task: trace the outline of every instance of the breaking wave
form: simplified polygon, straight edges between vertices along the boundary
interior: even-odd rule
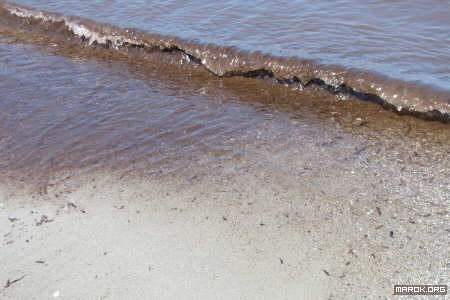
[[[450,92],[445,90],[419,83],[397,80],[377,73],[347,68],[336,65],[323,65],[311,60],[294,57],[280,57],[254,52],[242,51],[233,47],[222,47],[217,45],[203,44],[178,38],[150,33],[135,29],[124,29],[81,18],[46,12],[7,3],[0,3],[0,15],[3,20],[7,20],[10,26],[25,24],[32,27],[44,27],[49,34],[63,32],[86,45],[118,50],[126,48],[137,48],[146,51],[176,52],[182,55],[187,61],[203,67],[213,74],[222,77],[240,76],[245,77],[259,77],[270,78],[281,84],[289,85],[301,90],[312,85],[321,87],[334,94],[348,94],[363,100],[377,103],[400,114],[409,114],[423,118],[448,122],[450,113]]]

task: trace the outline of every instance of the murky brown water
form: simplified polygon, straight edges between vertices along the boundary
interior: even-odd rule
[[[0,164],[3,174],[19,180],[32,178],[45,185],[51,176],[62,173],[76,174],[99,168],[111,168],[123,172],[142,172],[148,176],[177,172],[201,165],[219,169],[223,160],[238,160],[251,151],[255,155],[261,147],[267,155],[287,158],[296,148],[318,143],[312,151],[334,148],[324,159],[331,160],[338,159],[340,153],[360,150],[353,140],[354,135],[368,141],[399,141],[400,148],[408,151],[417,143],[440,157],[449,153],[450,135],[448,125],[395,114],[379,105],[391,103],[369,91],[348,90],[346,85],[361,81],[361,71],[346,72],[345,84],[332,84],[340,75],[331,75],[342,67],[322,67],[310,61],[272,57],[239,52],[233,49],[202,45],[142,32],[124,30],[81,19],[61,19],[63,16],[7,6],[0,21]],[[407,96],[413,94],[420,105],[410,107],[412,112],[446,111],[448,93],[427,86],[389,80],[373,73],[363,78],[383,83],[380,96],[407,87],[400,102],[410,100]],[[267,163],[264,158],[254,159],[255,165]],[[418,97],[433,94],[432,99]],[[221,55],[223,61],[216,59],[215,54]],[[71,30],[68,24],[77,24]],[[30,17],[24,13],[37,14]],[[9,13],[16,8],[15,15]]]
[[[3,174],[9,174],[18,180],[31,179],[45,185],[48,179],[63,172],[73,175],[104,167],[120,170],[124,173],[141,171],[148,176],[178,172],[186,172],[193,166],[220,167],[222,162],[244,156],[252,149],[265,148],[263,152],[278,156],[285,156],[308,142],[326,143],[328,147],[336,147],[336,157],[328,157],[329,160],[338,159],[340,151],[347,151],[342,139],[350,141],[350,151],[354,150],[353,135],[362,135],[374,140],[384,139],[401,140],[406,136],[409,145],[416,140],[422,144],[426,141],[428,149],[437,149],[440,154],[448,150],[449,133],[448,125],[437,122],[426,122],[412,117],[395,115],[375,104],[365,103],[355,99],[344,101],[324,91],[293,91],[282,86],[252,79],[232,78],[218,78],[202,70],[191,69],[185,73],[182,66],[175,66],[162,60],[146,67],[136,66],[147,61],[111,53],[104,49],[81,51],[73,51],[78,48],[37,39],[34,44],[21,44],[12,36],[0,40],[1,73],[0,88],[4,92],[0,102],[1,142],[0,155]]]
[[[255,52],[256,48],[246,52],[222,44],[212,45],[149,32],[141,29],[125,29],[98,22],[105,20],[96,18],[90,20],[32,9],[5,3],[0,8],[3,21],[7,27],[25,27],[29,31],[40,30],[48,34],[58,35],[62,39],[81,40],[85,45],[98,46],[119,50],[141,49],[143,53],[158,51],[175,53],[220,77],[268,77],[278,82],[300,90],[313,86],[319,86],[335,94],[351,95],[363,100],[377,103],[403,114],[413,114],[432,119],[448,120],[450,108],[450,95],[447,77],[439,75],[449,73],[441,68],[448,57],[447,45],[440,35],[440,29],[448,27],[444,18],[437,26],[439,30],[428,32],[430,26],[424,17],[419,27],[421,30],[408,40],[414,41],[416,37],[424,35],[435,37],[433,47],[443,49],[441,54],[433,55],[432,59],[415,57],[415,64],[407,63],[421,70],[426,70],[431,61],[433,65],[427,72],[418,72],[406,67],[402,75],[394,76],[403,67],[395,66],[400,57],[393,56],[385,63],[390,68],[378,69],[383,63],[378,63],[385,54],[385,50],[377,51],[367,58],[374,67],[368,70],[365,64],[357,62],[362,53],[373,53],[356,43],[351,45],[352,51],[356,49],[357,55],[352,55],[344,51],[344,55],[351,58],[356,63],[348,65],[344,60],[335,65],[321,64],[311,56],[300,57],[297,52],[295,57],[264,54]],[[411,53],[423,50],[432,54],[431,49],[410,47],[400,49]],[[266,40],[264,35],[252,34],[250,40]],[[340,40],[341,36],[333,36],[317,30],[316,34],[326,34],[327,38]],[[337,22],[350,17],[344,15],[331,18]],[[391,26],[401,26],[398,22],[392,21]],[[297,35],[291,35],[291,40],[298,40]],[[295,46],[280,44],[288,48],[295,48]],[[303,16],[293,16],[294,21]],[[384,46],[389,45],[391,41],[387,40]],[[351,31],[358,31],[351,25]],[[149,22],[143,29],[153,24]],[[440,78],[430,80],[430,76]],[[175,63],[184,63],[182,59]],[[268,6],[267,11],[274,11]],[[330,15],[334,11],[331,6]],[[436,58],[439,62],[434,65]]]

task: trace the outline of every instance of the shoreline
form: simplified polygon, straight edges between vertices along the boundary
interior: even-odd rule
[[[67,47],[66,41],[26,31],[12,32],[0,26],[0,32],[12,37],[1,44],[5,92],[1,108],[3,129],[0,133],[0,260],[0,299],[135,299],[139,298],[262,299],[390,299],[394,284],[411,283],[446,284],[449,252],[448,246],[450,195],[450,133],[448,125],[390,113],[375,104],[337,97],[320,91],[293,91],[282,86],[248,78],[217,78],[201,70],[194,74],[180,73],[180,67],[169,67],[171,58],[149,65],[143,60],[128,60],[124,53],[111,60],[111,53],[102,48]],[[167,54],[152,53],[154,62]],[[44,82],[48,89],[36,90]]]
[[[139,298],[180,299],[299,299],[386,299],[391,297],[394,284],[445,284],[447,250],[445,237],[448,232],[448,203],[444,186],[436,182],[423,192],[435,198],[409,198],[417,175],[406,178],[406,185],[397,190],[390,184],[375,184],[364,170],[356,171],[311,167],[312,175],[293,176],[278,168],[280,161],[251,169],[236,169],[236,163],[223,164],[221,170],[211,171],[199,169],[153,178],[98,172],[57,180],[48,186],[45,194],[10,194],[4,186],[0,212],[2,244],[0,262],[6,271],[0,275],[1,283],[23,278],[0,291],[0,298],[29,299],[55,298],[62,299],[134,299]],[[395,169],[393,165],[384,169],[386,174]]]

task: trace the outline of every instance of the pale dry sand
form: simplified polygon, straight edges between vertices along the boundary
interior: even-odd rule
[[[25,275],[23,279],[2,290],[1,297],[7,299],[225,299],[325,298],[331,284],[330,277],[322,271],[331,267],[322,256],[324,251],[310,247],[315,237],[304,230],[291,225],[288,217],[283,215],[285,207],[269,209],[259,196],[241,198],[229,187],[223,188],[231,190],[211,194],[212,190],[189,186],[182,187],[179,182],[167,185],[143,183],[130,185],[126,183],[117,185],[103,177],[102,181],[95,180],[68,194],[61,193],[65,203],[75,203],[60,207],[55,200],[18,205],[7,203],[1,211],[2,237],[6,234],[1,252],[1,262],[5,271],[0,274],[0,281],[5,283]],[[51,221],[38,225],[44,214]],[[19,220],[11,222],[8,218],[13,216]],[[57,186],[58,191],[64,190],[63,186]],[[214,189],[221,188],[214,184]]]
[[[367,143],[365,150],[359,152],[361,137],[342,142],[342,147],[314,149],[315,142],[287,156],[275,158],[267,148],[251,153],[254,160],[263,161],[261,156],[266,155],[266,163],[254,167],[251,160],[235,159],[214,169],[199,168],[157,177],[122,176],[100,171],[77,177],[50,182],[45,192],[40,194],[4,184],[1,190],[0,229],[1,299],[369,299],[401,299],[393,296],[393,285],[401,283],[432,284],[448,284],[449,230],[448,209],[449,205],[448,163],[443,152],[414,157],[414,151],[422,149],[399,150],[398,142]],[[341,154],[338,160],[325,159],[337,153]],[[345,144],[349,151],[342,151]]]

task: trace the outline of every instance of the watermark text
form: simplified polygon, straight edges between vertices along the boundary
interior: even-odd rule
[[[394,295],[447,295],[448,288],[447,285],[395,285],[394,288]]]

